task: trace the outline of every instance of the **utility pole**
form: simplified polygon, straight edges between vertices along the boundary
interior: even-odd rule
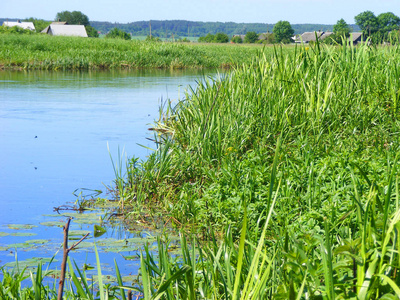
[[[150,35],[150,40],[152,38],[151,27],[151,20],[149,21]]]

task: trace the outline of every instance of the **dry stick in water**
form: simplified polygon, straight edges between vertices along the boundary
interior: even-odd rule
[[[67,260],[69,252],[85,239],[88,237],[89,233],[88,233],[83,237],[76,243],[69,248],[68,247],[68,236],[69,226],[72,219],[71,216],[67,221],[65,226],[63,228],[64,233],[63,254],[63,259],[61,267],[61,272],[58,291],[58,295],[57,300],[62,300],[65,277]]]

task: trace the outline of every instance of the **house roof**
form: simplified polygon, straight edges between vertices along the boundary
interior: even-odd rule
[[[309,43],[311,41],[316,41],[316,37],[318,37],[319,40],[322,40],[333,34],[333,32],[315,31],[313,32],[305,32],[301,35],[296,36],[295,41],[296,42],[301,43],[301,42],[305,43]]]
[[[84,26],[85,25],[59,25],[55,24],[55,25],[51,24],[42,31],[42,33],[46,33],[51,35],[60,36],[71,36],[88,37],[86,30]]]
[[[360,41],[362,37],[362,32],[354,32],[350,34],[350,38],[351,37],[353,42],[358,41]]]
[[[24,29],[28,29],[33,31],[35,30],[35,26],[34,26],[33,22],[19,22],[21,21],[15,22],[5,21],[4,23],[3,21],[3,26],[11,27],[16,26],[20,27]]]

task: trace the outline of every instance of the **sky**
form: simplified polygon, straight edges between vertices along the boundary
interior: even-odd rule
[[[0,0],[0,18],[18,18],[22,19],[31,17],[48,20],[54,20],[57,13],[63,11],[80,11],[89,17],[90,21],[105,21],[121,23],[154,20],[177,20],[248,23],[266,23],[273,24],[281,20],[288,21],[292,24],[303,24],[307,23],[318,24],[335,24],[341,17],[349,24],[355,24],[354,16],[366,10],[372,11],[376,16],[384,12],[391,12],[400,17],[400,0],[112,0]]]

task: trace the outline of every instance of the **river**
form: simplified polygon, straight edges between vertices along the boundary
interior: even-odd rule
[[[48,222],[66,222],[67,216],[56,217],[54,207],[73,204],[77,199],[76,194],[76,189],[106,190],[106,186],[111,186],[114,176],[110,154],[116,159],[122,150],[128,157],[135,156],[145,160],[151,151],[142,146],[154,147],[149,139],[153,135],[147,129],[158,116],[161,102],[167,99],[177,101],[183,97],[187,86],[195,86],[197,81],[204,77],[203,72],[154,70],[150,71],[64,72],[28,71],[0,72],[0,223],[0,266],[7,264],[11,267],[17,253],[18,260],[29,266],[36,266],[38,261],[31,258],[49,258],[55,255],[53,266],[59,269],[61,251],[57,253],[62,242],[62,228]],[[104,242],[107,238],[117,243],[122,240],[129,246],[125,252],[102,251],[100,259],[109,273],[113,274],[113,259],[117,260],[124,273],[137,274],[138,260],[128,261],[122,257],[138,255],[141,243],[151,239],[152,233],[134,232],[111,228],[98,244],[105,246]],[[95,265],[92,238],[82,245],[81,251],[72,251],[71,255],[81,267],[84,263]],[[93,233],[93,224],[101,224],[100,215],[93,215],[89,222],[80,221],[76,214],[70,229],[75,231],[78,238],[86,231]]]

